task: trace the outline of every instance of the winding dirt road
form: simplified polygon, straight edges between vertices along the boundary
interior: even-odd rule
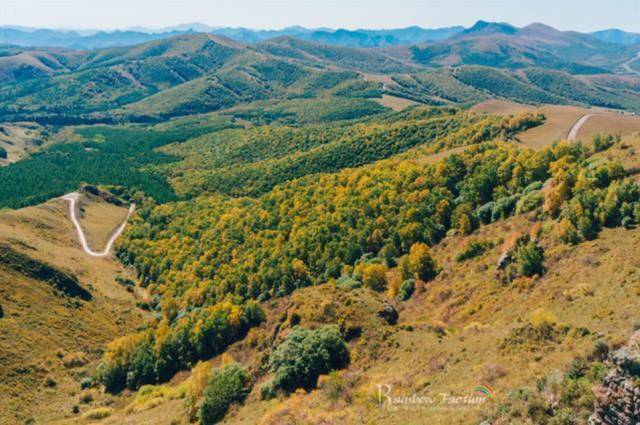
[[[121,235],[125,228],[129,218],[135,209],[135,204],[131,204],[127,215],[121,224],[112,235],[108,241],[105,248],[102,252],[94,252],[89,246],[84,232],[78,219],[76,209],[77,202],[80,196],[79,192],[74,192],[63,196],[62,199],[63,199],[69,202],[69,212],[71,220],[75,226],[77,235],[82,247],[86,254],[95,257],[105,257],[109,254],[116,239]]]
[[[630,65],[634,62],[640,60],[640,53],[638,53],[638,55],[623,64],[622,65],[622,66],[626,72],[633,74],[640,75],[640,72],[633,69]]]
[[[567,137],[567,140],[571,142],[575,142],[578,134],[583,125],[592,117],[597,115],[599,114],[588,114],[583,116],[573,125],[573,126],[570,130]]]

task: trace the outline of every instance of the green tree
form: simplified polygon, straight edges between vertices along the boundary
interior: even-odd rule
[[[271,356],[270,363],[271,370],[274,374],[273,386],[288,392],[294,391],[298,388],[310,390],[316,386],[319,375],[327,373],[332,370],[343,368],[349,363],[349,354],[347,345],[336,326],[325,326],[315,330],[310,330],[299,327],[295,327],[284,342],[278,346]]]
[[[214,424],[221,421],[226,414],[230,405],[234,403],[242,403],[251,390],[251,379],[249,374],[243,367],[236,363],[232,363],[219,368],[213,369],[210,379],[204,391],[203,397],[199,411],[199,415],[200,423],[204,425]]]
[[[367,264],[362,267],[362,279],[363,285],[376,291],[382,291],[386,288],[387,284],[386,275],[387,271],[387,267],[382,264]]]
[[[427,281],[433,278],[437,275],[437,266],[435,260],[432,258],[430,249],[425,243],[416,243],[411,246],[408,258],[410,268],[413,274],[422,280]]]

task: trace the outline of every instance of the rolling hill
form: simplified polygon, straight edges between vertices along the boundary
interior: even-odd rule
[[[578,77],[565,72],[540,68],[526,68],[519,70],[513,70],[475,66],[463,66],[459,67],[431,70],[409,75],[392,75],[392,82],[385,85],[385,91],[392,95],[431,105],[471,105],[490,98],[512,100],[518,102],[533,104],[572,104],[638,111],[640,107],[640,95],[636,86],[640,80],[632,77],[624,77],[611,74]]]
[[[85,50],[8,46],[0,55],[0,424],[106,425],[317,424],[486,424],[584,425],[592,413],[613,417],[638,413],[640,333],[629,340],[640,324],[640,266],[637,249],[640,239],[640,77],[635,75],[637,49],[628,33],[579,34],[535,24],[523,28],[481,21],[469,28],[374,30],[287,29],[276,31],[183,26],[155,31],[138,28],[126,33],[45,34],[22,28],[12,30],[62,43],[80,42],[112,46]],[[98,251],[115,239],[114,250],[98,257],[83,245]],[[149,40],[123,47],[138,35]]]
[[[339,99],[379,99],[383,96],[395,96],[430,105],[456,104],[466,105],[494,97],[529,103],[570,103],[633,110],[639,110],[637,80],[634,76],[623,77],[600,70],[600,74],[578,78],[570,74],[578,71],[591,73],[595,68],[574,67],[557,61],[557,57],[571,57],[562,49],[574,49],[574,58],[588,62],[603,49],[612,47],[577,33],[563,33],[540,25],[519,29],[506,25],[482,23],[447,40],[426,47],[453,49],[475,43],[488,46],[495,42],[511,44],[499,56],[506,60],[488,61],[493,67],[429,70],[426,65],[441,65],[449,60],[437,54],[425,64],[418,64],[399,54],[398,46],[381,49],[350,48],[285,37],[249,45],[211,34],[187,34],[127,47],[119,47],[81,52],[74,51],[9,49],[0,60],[0,73],[8,82],[0,88],[0,117],[10,121],[28,120],[51,124],[161,120],[168,117],[224,110],[248,103],[324,97]],[[619,46],[609,52],[609,57],[627,54],[627,47]],[[390,75],[392,85],[374,76]],[[522,72],[500,71],[504,68],[518,67]],[[527,49],[536,49],[542,56],[531,55]],[[464,47],[466,54],[472,54],[473,48]],[[416,46],[414,59],[421,60]],[[538,40],[525,46],[525,40]]]
[[[630,58],[637,52],[639,46],[630,46],[602,41],[593,36],[574,32],[563,32],[542,24],[533,24],[519,29],[511,25],[480,21],[472,27],[446,40],[430,44],[410,48],[415,61],[422,64],[438,66],[481,65],[505,68],[539,67],[556,69],[578,74],[591,74],[611,71]]]

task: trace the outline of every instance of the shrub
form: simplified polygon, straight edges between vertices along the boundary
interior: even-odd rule
[[[230,405],[234,403],[242,403],[249,393],[251,388],[251,379],[246,369],[236,363],[232,363],[213,370],[207,386],[204,391],[203,399],[199,411],[199,416],[201,424],[206,425],[217,423],[223,419],[227,412]]]
[[[508,251],[504,261],[501,263],[500,268],[504,269],[504,273],[503,278],[505,282],[511,282],[520,277],[531,277],[535,275],[542,275],[544,272],[543,262],[544,258],[544,251],[530,235],[526,234],[518,237],[513,244],[513,248]]]
[[[321,383],[321,387],[325,395],[329,400],[334,402],[343,397],[346,390],[346,382],[340,371],[332,371],[328,376],[326,380]]]
[[[543,266],[544,252],[542,248],[533,240],[529,240],[528,242],[518,247],[515,253],[515,260],[518,265],[520,275],[530,277],[536,275],[542,275],[544,270]]]
[[[362,281],[364,286],[372,289],[376,291],[383,291],[386,287],[387,282],[386,279],[387,267],[382,264],[368,264],[362,267]]]
[[[492,241],[487,241],[483,242],[477,241],[471,241],[464,246],[462,250],[456,255],[455,260],[458,262],[463,262],[469,259],[477,257],[481,255],[489,249],[491,249],[494,245]]]
[[[410,279],[414,277],[414,275],[411,269],[411,266],[409,262],[409,257],[408,255],[404,255],[400,258],[398,267],[399,267],[401,275],[404,280]]]
[[[291,392],[299,388],[310,390],[316,386],[319,375],[328,373],[333,370],[345,367],[349,362],[349,355],[347,345],[336,326],[325,326],[315,330],[311,330],[295,327],[284,342],[277,347],[270,358],[270,369],[275,375],[273,381],[273,388]]]
[[[476,226],[476,221],[473,215],[473,210],[470,204],[465,204],[460,205],[453,211],[451,221],[452,219],[452,227],[456,229],[461,233],[465,235],[469,234],[473,231]]]
[[[516,213],[521,214],[529,212],[534,210],[542,206],[544,199],[542,193],[539,191],[532,191],[523,195],[519,200],[516,205]]]
[[[98,408],[88,411],[81,417],[86,420],[98,420],[103,419],[112,415],[113,413],[113,409],[105,407]]]
[[[580,240],[580,236],[577,229],[570,220],[565,218],[561,219],[556,228],[557,237],[561,242],[569,244],[577,244]]]
[[[508,217],[513,213],[517,203],[520,198],[519,195],[513,195],[511,196],[503,197],[495,201],[491,217],[491,221],[494,222],[499,220]]]
[[[613,135],[609,134],[605,135],[599,134],[595,134],[592,138],[595,153],[596,152],[601,152],[610,148],[616,143],[620,142],[621,139],[619,135]]]
[[[6,150],[2,147],[0,145],[0,159],[7,159],[8,155]]]
[[[411,246],[408,259],[410,268],[414,275],[420,279],[426,281],[430,280],[437,275],[436,263],[431,254],[429,247],[423,243],[416,243]]]
[[[414,279],[408,279],[403,281],[400,287],[396,298],[400,301],[405,301],[409,299],[412,295],[415,289],[415,283]]]
[[[361,282],[348,276],[341,276],[336,282],[336,286],[341,289],[346,290],[351,290],[356,289],[361,287]]]
[[[483,205],[477,209],[477,213],[478,217],[482,223],[487,224],[491,223],[492,219],[493,211],[495,204],[496,203],[492,201]]]

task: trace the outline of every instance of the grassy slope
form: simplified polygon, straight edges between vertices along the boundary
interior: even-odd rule
[[[631,135],[640,131],[640,118],[632,115],[624,115],[602,109],[590,109],[573,106],[544,105],[538,107],[519,103],[497,100],[490,100],[474,106],[472,110],[481,113],[508,115],[526,112],[540,112],[544,114],[546,119],[543,125],[528,130],[518,135],[518,139],[526,146],[538,149],[546,147],[554,141],[566,138],[573,125],[583,116],[589,114],[596,114],[585,123],[577,135],[579,140],[588,141],[594,133],[619,133],[623,135]]]
[[[386,85],[386,93],[423,103],[439,105],[448,104],[473,105],[488,99],[506,99],[514,101],[535,104],[572,104],[584,106],[594,106],[636,110],[640,107],[640,99],[636,79],[613,75],[585,76],[581,77],[558,71],[535,68],[528,68],[518,71],[503,70],[489,67],[465,66],[457,68],[429,70],[410,75],[395,75]]]
[[[79,220],[84,230],[89,245],[94,251],[101,252],[109,238],[120,225],[127,216],[128,212],[127,208],[123,206],[117,206],[113,204],[105,202],[95,202],[95,199],[87,199],[86,194],[79,204],[80,210],[80,216]]]
[[[17,161],[40,149],[45,142],[44,127],[34,123],[18,123],[14,124],[4,124],[0,126],[0,146],[7,154],[7,158],[0,158],[0,166],[7,165]]]
[[[328,285],[303,289],[290,296],[264,305],[269,321],[243,341],[231,347],[226,354],[207,363],[214,366],[232,358],[258,372],[261,355],[270,350],[272,338],[286,335],[293,312],[299,314],[303,327],[335,322],[345,317],[348,326],[362,326],[363,335],[350,342],[351,366],[340,374],[344,387],[337,400],[332,399],[328,388],[321,387],[308,394],[302,392],[283,399],[260,401],[258,386],[265,379],[261,377],[244,406],[232,410],[226,422],[243,424],[320,423],[423,423],[426,417],[433,424],[474,423],[507,399],[509,391],[522,386],[533,388],[537,379],[556,370],[563,370],[573,358],[590,352],[602,332],[602,340],[611,343],[624,341],[640,318],[634,306],[640,299],[640,278],[637,274],[638,261],[628,247],[640,242],[640,229],[628,230],[620,229],[606,230],[595,240],[572,248],[559,245],[545,232],[541,240],[547,251],[546,276],[527,285],[503,287],[495,278],[495,265],[500,254],[500,245],[481,256],[461,265],[452,260],[468,239],[498,240],[518,230],[528,231],[533,225],[522,216],[482,228],[470,237],[450,237],[435,247],[434,254],[445,270],[437,279],[425,285],[421,283],[410,301],[401,304],[392,300],[401,314],[398,326],[385,325],[377,316],[385,297],[368,290],[345,292]],[[498,397],[481,409],[397,411],[391,412],[377,404],[377,383],[392,384],[398,395],[446,393],[456,395],[473,394],[473,387],[479,384],[490,385]],[[188,383],[188,373],[166,387],[158,388],[156,398],[123,396],[118,405],[126,406],[104,423],[145,423],[152,418],[160,423],[186,423],[182,403],[172,398],[181,386]],[[559,322],[575,328],[587,327],[588,335],[571,333],[561,342],[530,351],[520,348],[505,350],[498,348],[512,330],[526,324],[540,306],[554,314]],[[594,291],[584,293],[585,283]]]
[[[519,231],[528,232],[533,224],[524,216],[486,226],[469,237],[448,237],[434,248],[434,254],[445,271],[429,284],[419,283],[416,293],[409,302],[401,303],[389,299],[400,311],[399,326],[384,325],[376,315],[385,297],[366,290],[345,293],[329,284],[301,290],[289,296],[264,304],[269,321],[245,340],[232,346],[226,354],[210,361],[208,365],[215,365],[233,358],[251,368],[259,377],[258,384],[264,381],[259,370],[260,359],[288,329],[293,311],[299,315],[304,326],[338,322],[346,318],[345,326],[361,326],[364,334],[350,342],[353,363],[341,375],[344,388],[337,399],[332,399],[330,389],[324,385],[308,394],[298,393],[280,400],[260,401],[257,384],[244,407],[233,408],[226,420],[230,423],[258,423],[269,424],[309,422],[423,423],[427,414],[431,423],[466,423],[479,421],[499,403],[506,401],[510,391],[519,387],[533,388],[537,379],[557,370],[564,370],[573,358],[589,353],[598,339],[613,344],[625,340],[640,318],[634,306],[640,297],[640,280],[635,253],[628,248],[640,242],[640,230],[606,229],[595,240],[572,247],[558,244],[552,235],[553,225],[549,221],[543,228],[541,243],[546,250],[545,277],[504,286],[495,277],[495,265],[501,253],[500,241]],[[409,411],[389,412],[376,403],[376,383],[393,384],[400,394],[420,393],[466,395],[478,384],[490,385],[498,397],[486,409]],[[106,423],[145,423],[152,418],[160,423],[185,422],[179,394],[190,379],[188,374],[183,374],[170,385],[155,388],[155,396],[122,397],[114,414]],[[528,324],[535,310],[542,307],[557,317],[557,321],[573,329],[558,343],[550,343],[541,347],[501,349],[501,345],[513,330]],[[476,259],[460,264],[452,260],[469,239],[494,240],[497,246]],[[622,145],[599,155],[621,159],[629,171],[638,164],[634,153],[640,146],[640,138],[627,137]],[[589,332],[575,331],[585,327]]]
[[[113,281],[116,276],[132,276],[112,259],[94,259],[85,255],[77,242],[73,227],[67,216],[67,203],[60,200],[53,200],[40,206],[0,213],[0,241],[29,256],[75,274],[82,285],[93,294],[92,301],[80,301],[54,293],[48,282],[29,278],[0,265],[0,301],[5,313],[0,330],[0,389],[6,396],[0,397],[0,423],[23,423],[30,418],[38,418],[39,423],[69,416],[73,405],[80,404],[83,412],[88,406],[79,403],[81,393],[79,383],[84,376],[90,376],[100,355],[100,347],[117,336],[130,331],[142,322],[142,314],[135,307],[135,297]],[[76,366],[64,365],[73,357],[81,358]],[[48,376],[56,382],[55,387],[46,387],[45,382]],[[107,224],[120,217],[107,216],[102,218]],[[106,210],[94,201],[90,208]]]

